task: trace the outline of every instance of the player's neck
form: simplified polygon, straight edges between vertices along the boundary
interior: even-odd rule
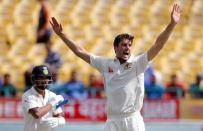
[[[45,90],[42,90],[38,88],[36,86],[34,87],[37,92],[44,97],[45,95]]]
[[[119,61],[121,65],[127,61],[119,58],[117,58]]]

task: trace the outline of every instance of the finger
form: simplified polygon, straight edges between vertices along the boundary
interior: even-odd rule
[[[59,25],[60,29],[62,29],[62,25],[61,24]]]
[[[175,10],[176,4],[174,4],[173,7],[172,12],[176,11]]]
[[[181,12],[181,8],[182,7],[178,6],[178,10],[177,10],[179,14]]]
[[[52,21],[56,19],[53,17],[51,17]]]
[[[178,11],[177,10],[178,5],[176,4],[175,3],[174,11]]]
[[[178,12],[179,5],[177,3],[176,8],[176,12]]]
[[[50,21],[49,21],[52,27],[53,27],[53,23]]]
[[[53,17],[52,18],[53,23],[58,24],[57,20]]]
[[[53,25],[57,26],[58,28],[60,26],[58,22],[54,17],[52,20],[53,21]]]

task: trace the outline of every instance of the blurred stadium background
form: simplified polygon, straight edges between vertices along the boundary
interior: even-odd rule
[[[127,32],[135,36],[133,47],[133,51],[137,54],[144,52],[151,46],[159,34],[168,23],[170,19],[170,13],[171,7],[175,1],[173,0],[47,0],[51,6],[52,10],[52,15],[56,17],[62,24],[65,32],[70,38],[90,52],[99,55],[110,57],[114,57],[114,52],[112,44],[115,36],[120,33]],[[22,94],[25,86],[24,72],[34,65],[43,64],[46,54],[46,50],[44,44],[36,44],[36,33],[38,21],[38,15],[40,6],[37,0],[0,0],[0,77],[7,73],[11,74],[12,82]],[[153,60],[152,64],[154,69],[160,72],[162,79],[162,83],[167,83],[170,79],[170,74],[176,74],[182,82],[188,85],[194,82],[196,75],[203,72],[203,29],[202,25],[203,21],[203,0],[180,0],[179,2],[183,9],[180,23],[176,27],[172,35],[164,48],[157,57]],[[172,100],[161,100],[156,103],[147,100],[143,110],[143,114],[146,119],[147,131],[172,130],[183,131],[203,131],[203,126],[202,122],[203,116],[203,103],[202,99],[193,99],[187,94],[184,98]],[[87,85],[89,75],[93,73],[99,76],[98,72],[87,64],[75,56],[54,33],[51,38],[53,44],[52,49],[60,54],[63,63],[59,70],[59,79],[66,82],[70,77],[71,70],[76,68],[80,72],[82,81]],[[15,129],[22,130],[22,116],[15,111],[21,109],[16,105],[20,104],[18,100],[6,99],[1,97],[0,112],[0,130],[5,130],[9,131]],[[59,131],[70,130],[89,130],[100,131],[103,127],[105,116],[101,118],[91,118],[87,119],[88,123],[84,119],[82,123],[80,119],[77,123],[77,117],[72,118],[74,122],[65,126],[64,128],[60,128]],[[70,112],[66,114],[68,119],[70,116]],[[9,101],[13,104],[6,105]],[[22,95],[19,93],[17,99]],[[99,121],[101,124],[94,124]],[[13,118],[18,119],[13,122]],[[68,110],[69,106],[64,108]],[[152,112],[147,112],[148,109]]]

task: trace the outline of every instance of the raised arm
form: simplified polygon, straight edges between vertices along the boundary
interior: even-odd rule
[[[82,59],[88,63],[90,63],[90,54],[81,47],[76,44],[72,41],[63,33],[63,29],[61,24],[59,24],[57,20],[53,17],[52,16],[52,21],[50,21],[51,24],[54,31],[65,43],[73,52],[75,54]]]
[[[171,14],[171,20],[170,22],[163,32],[160,34],[156,40],[154,45],[149,49],[147,53],[148,57],[148,61],[152,60],[159,52],[161,50],[168,39],[171,33],[175,26],[179,21],[180,19],[180,15],[181,11],[180,10],[180,6],[178,4],[174,4]]]

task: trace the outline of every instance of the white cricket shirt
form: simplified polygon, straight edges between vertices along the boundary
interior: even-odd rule
[[[48,104],[48,101],[52,98],[56,96],[54,93],[46,89],[45,92],[45,96],[43,99],[42,95],[38,94],[38,92],[32,86],[32,88],[25,92],[22,97],[22,103],[24,118],[25,125],[24,126],[24,131],[54,131],[54,130],[40,123],[40,120],[46,118],[52,117],[54,115],[52,114],[57,114],[62,112],[62,110],[63,109],[59,108],[56,110],[55,111],[51,110],[41,118],[39,119],[35,119],[32,115],[28,113],[29,109],[37,107],[42,107]]]
[[[148,62],[147,53],[137,56],[132,56],[128,59],[126,63],[120,64],[119,60],[115,58],[116,59],[110,59],[98,56],[92,55],[91,54],[90,60],[91,65],[100,71],[104,79],[104,85],[107,98],[107,116],[108,118],[120,116],[123,117],[130,115],[141,110],[143,102],[144,94],[144,72],[147,66]]]

